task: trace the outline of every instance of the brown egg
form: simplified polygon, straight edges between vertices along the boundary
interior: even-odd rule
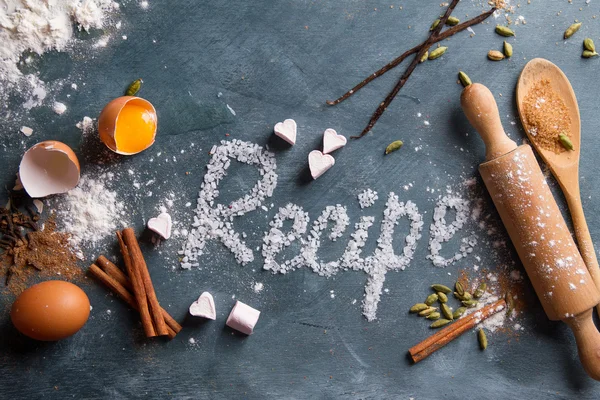
[[[68,282],[55,280],[42,282],[31,287],[21,293],[13,304],[11,311],[11,319],[15,327],[22,333],[34,339],[44,341],[55,341],[71,336],[81,329],[86,322],[90,312],[90,304],[87,295],[77,286]]]
[[[129,155],[136,154],[148,148],[154,143],[157,129],[157,116],[156,111],[150,102],[142,98],[131,96],[124,96],[115,99],[108,103],[102,111],[98,119],[98,128],[101,141],[111,150],[122,155]]]
[[[59,141],[50,140],[38,143],[26,151],[21,161],[19,168],[19,175],[21,183],[28,194],[33,198],[40,198],[53,194],[64,193],[74,188],[78,183],[80,176],[80,165],[76,155],[70,147]]]

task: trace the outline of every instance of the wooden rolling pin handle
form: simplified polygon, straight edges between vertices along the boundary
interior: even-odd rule
[[[461,94],[461,105],[465,114],[472,125],[478,132],[485,144],[486,150],[486,160],[489,161],[497,158],[517,148],[517,144],[507,136],[502,126],[497,105],[493,95],[488,88],[481,84],[475,83],[466,87]]]
[[[592,378],[596,380],[600,380],[600,335],[593,321],[592,313],[594,309],[590,309],[581,314],[564,320],[571,328],[574,334],[576,341],[580,360],[587,374]]]

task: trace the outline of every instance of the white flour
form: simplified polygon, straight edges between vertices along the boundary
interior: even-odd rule
[[[116,192],[108,189],[105,184],[114,178],[113,173],[103,173],[101,174],[89,174],[97,177],[83,176],[80,180],[78,186],[65,194],[58,197],[53,201],[52,205],[58,218],[60,229],[72,234],[71,244],[78,249],[83,245],[95,247],[104,238],[114,235],[116,230],[126,223],[124,203],[118,199]]]
[[[77,26],[79,30],[89,30],[93,28],[103,28],[109,12],[118,9],[118,4],[110,0],[0,0],[0,68],[0,87],[10,90],[17,88],[25,95],[26,100],[24,107],[29,109],[40,105],[46,96],[47,92],[43,82],[35,75],[23,75],[19,68],[19,62],[29,63],[32,57],[27,57],[21,62],[22,55],[29,52],[41,55],[51,50],[64,51],[73,43],[73,25]],[[0,99],[7,98],[7,90],[2,90],[0,94]]]

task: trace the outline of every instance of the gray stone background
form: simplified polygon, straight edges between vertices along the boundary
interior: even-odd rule
[[[277,208],[291,201],[304,207],[314,221],[326,205],[346,204],[352,224],[338,243],[324,242],[320,254],[325,261],[339,257],[360,214],[377,217],[366,255],[374,249],[387,192],[394,191],[402,201],[413,200],[424,214],[426,225],[414,260],[405,271],[388,273],[377,321],[369,323],[361,315],[360,303],[367,275],[362,272],[343,272],[327,280],[304,268],[280,277],[261,270],[259,251],[255,263],[242,268],[225,248],[211,241],[201,271],[173,269],[182,240],[176,238],[156,248],[145,242],[144,249],[160,301],[185,327],[173,342],[145,340],[137,315],[91,279],[81,284],[94,306],[89,321],[76,336],[56,343],[37,343],[24,338],[13,329],[7,313],[13,298],[1,296],[0,375],[2,398],[111,399],[154,398],[329,398],[460,399],[464,398],[597,399],[599,386],[586,376],[578,361],[574,339],[564,324],[548,321],[534,295],[527,297],[528,310],[519,321],[525,328],[518,338],[501,334],[491,335],[488,351],[479,352],[473,332],[465,335],[420,364],[411,366],[406,356],[407,349],[432,333],[424,322],[405,313],[434,282],[453,283],[460,268],[472,268],[474,263],[493,270],[504,263],[521,268],[511,248],[496,250],[483,237],[476,250],[480,263],[470,257],[442,270],[427,261],[428,227],[437,196],[448,186],[463,194],[462,182],[476,175],[484,148],[460,110],[456,71],[465,70],[473,80],[487,85],[496,96],[506,130],[517,141],[523,137],[513,99],[518,73],[530,58],[545,57],[560,66],[570,79],[579,100],[584,145],[581,152],[582,194],[592,236],[600,238],[598,182],[595,166],[600,142],[598,60],[580,59],[582,38],[591,37],[599,42],[598,2],[521,0],[514,16],[523,15],[528,24],[515,26],[514,57],[494,64],[486,59],[488,49],[501,49],[502,39],[494,33],[495,19],[474,27],[475,37],[464,31],[444,43],[450,48],[441,59],[421,64],[370,135],[334,153],[337,165],[317,181],[306,182],[306,155],[320,145],[322,132],[330,126],[346,136],[359,133],[408,63],[404,64],[334,109],[323,102],[339,95],[398,54],[426,39],[430,23],[444,10],[438,2],[406,1],[156,1],[144,12],[133,0],[121,6],[123,26],[105,49],[85,54],[49,53],[34,64],[43,80],[77,82],[80,90],[72,91],[67,83],[54,97],[68,105],[68,112],[58,117],[46,106],[0,123],[1,182],[10,187],[24,149],[44,139],[60,139],[73,147],[81,158],[84,174],[93,174],[98,162],[117,175],[109,184],[127,204],[129,222],[140,232],[168,191],[177,194],[173,212],[181,227],[188,227],[193,212],[182,204],[195,201],[209,159],[208,150],[221,140],[234,138],[272,145],[277,157],[279,181],[268,212],[259,211],[236,220],[237,229],[247,232],[251,248],[258,246]],[[86,115],[96,118],[103,106],[138,76],[146,82],[140,95],[154,103],[160,119],[156,144],[144,153],[128,158],[109,157],[95,139],[84,141],[75,124]],[[234,301],[233,296],[263,311],[253,336],[236,335],[223,324]],[[252,167],[233,165],[222,187],[221,202],[237,198],[253,185],[258,175]],[[218,321],[198,321],[185,317],[188,305],[204,290],[214,293]],[[298,143],[293,147],[278,146],[271,137],[272,126],[287,117],[298,121]],[[485,2],[462,0],[454,14],[463,21],[489,8]],[[145,180],[156,179],[152,198],[135,191],[126,169],[133,169]],[[367,187],[379,192],[380,199],[370,209],[360,210],[355,196]],[[112,237],[99,247],[85,250],[89,261],[101,253],[117,256]],[[576,19],[585,22],[579,34],[564,42],[561,33]],[[486,200],[485,213],[499,223],[478,177],[476,192]],[[384,158],[385,145],[402,138],[405,148]],[[25,139],[17,130],[22,124],[34,128],[34,136]],[[18,110],[23,100],[15,94],[7,108]],[[103,33],[79,34],[81,40],[97,40]],[[262,293],[253,292],[253,282],[264,282]],[[450,255],[458,243],[455,239],[444,247]],[[177,156],[177,162],[160,161],[159,153],[165,157]],[[397,228],[400,241],[407,226]]]

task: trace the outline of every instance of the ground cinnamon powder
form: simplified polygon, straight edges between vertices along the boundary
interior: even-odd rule
[[[561,97],[552,89],[549,79],[543,79],[534,84],[526,96],[523,103],[523,116],[525,128],[534,142],[541,147],[547,150],[552,151],[558,154],[566,150],[561,144],[559,140],[559,135],[564,134],[571,137],[570,131],[571,121],[567,107]]]
[[[0,277],[5,278],[0,281],[5,287],[2,291],[8,291],[14,295],[18,295],[31,284],[34,277],[53,278],[72,281],[84,277],[83,271],[77,264],[77,259],[69,244],[69,234],[56,231],[56,225],[53,217],[50,217],[41,229],[28,232],[8,247],[0,257]]]

